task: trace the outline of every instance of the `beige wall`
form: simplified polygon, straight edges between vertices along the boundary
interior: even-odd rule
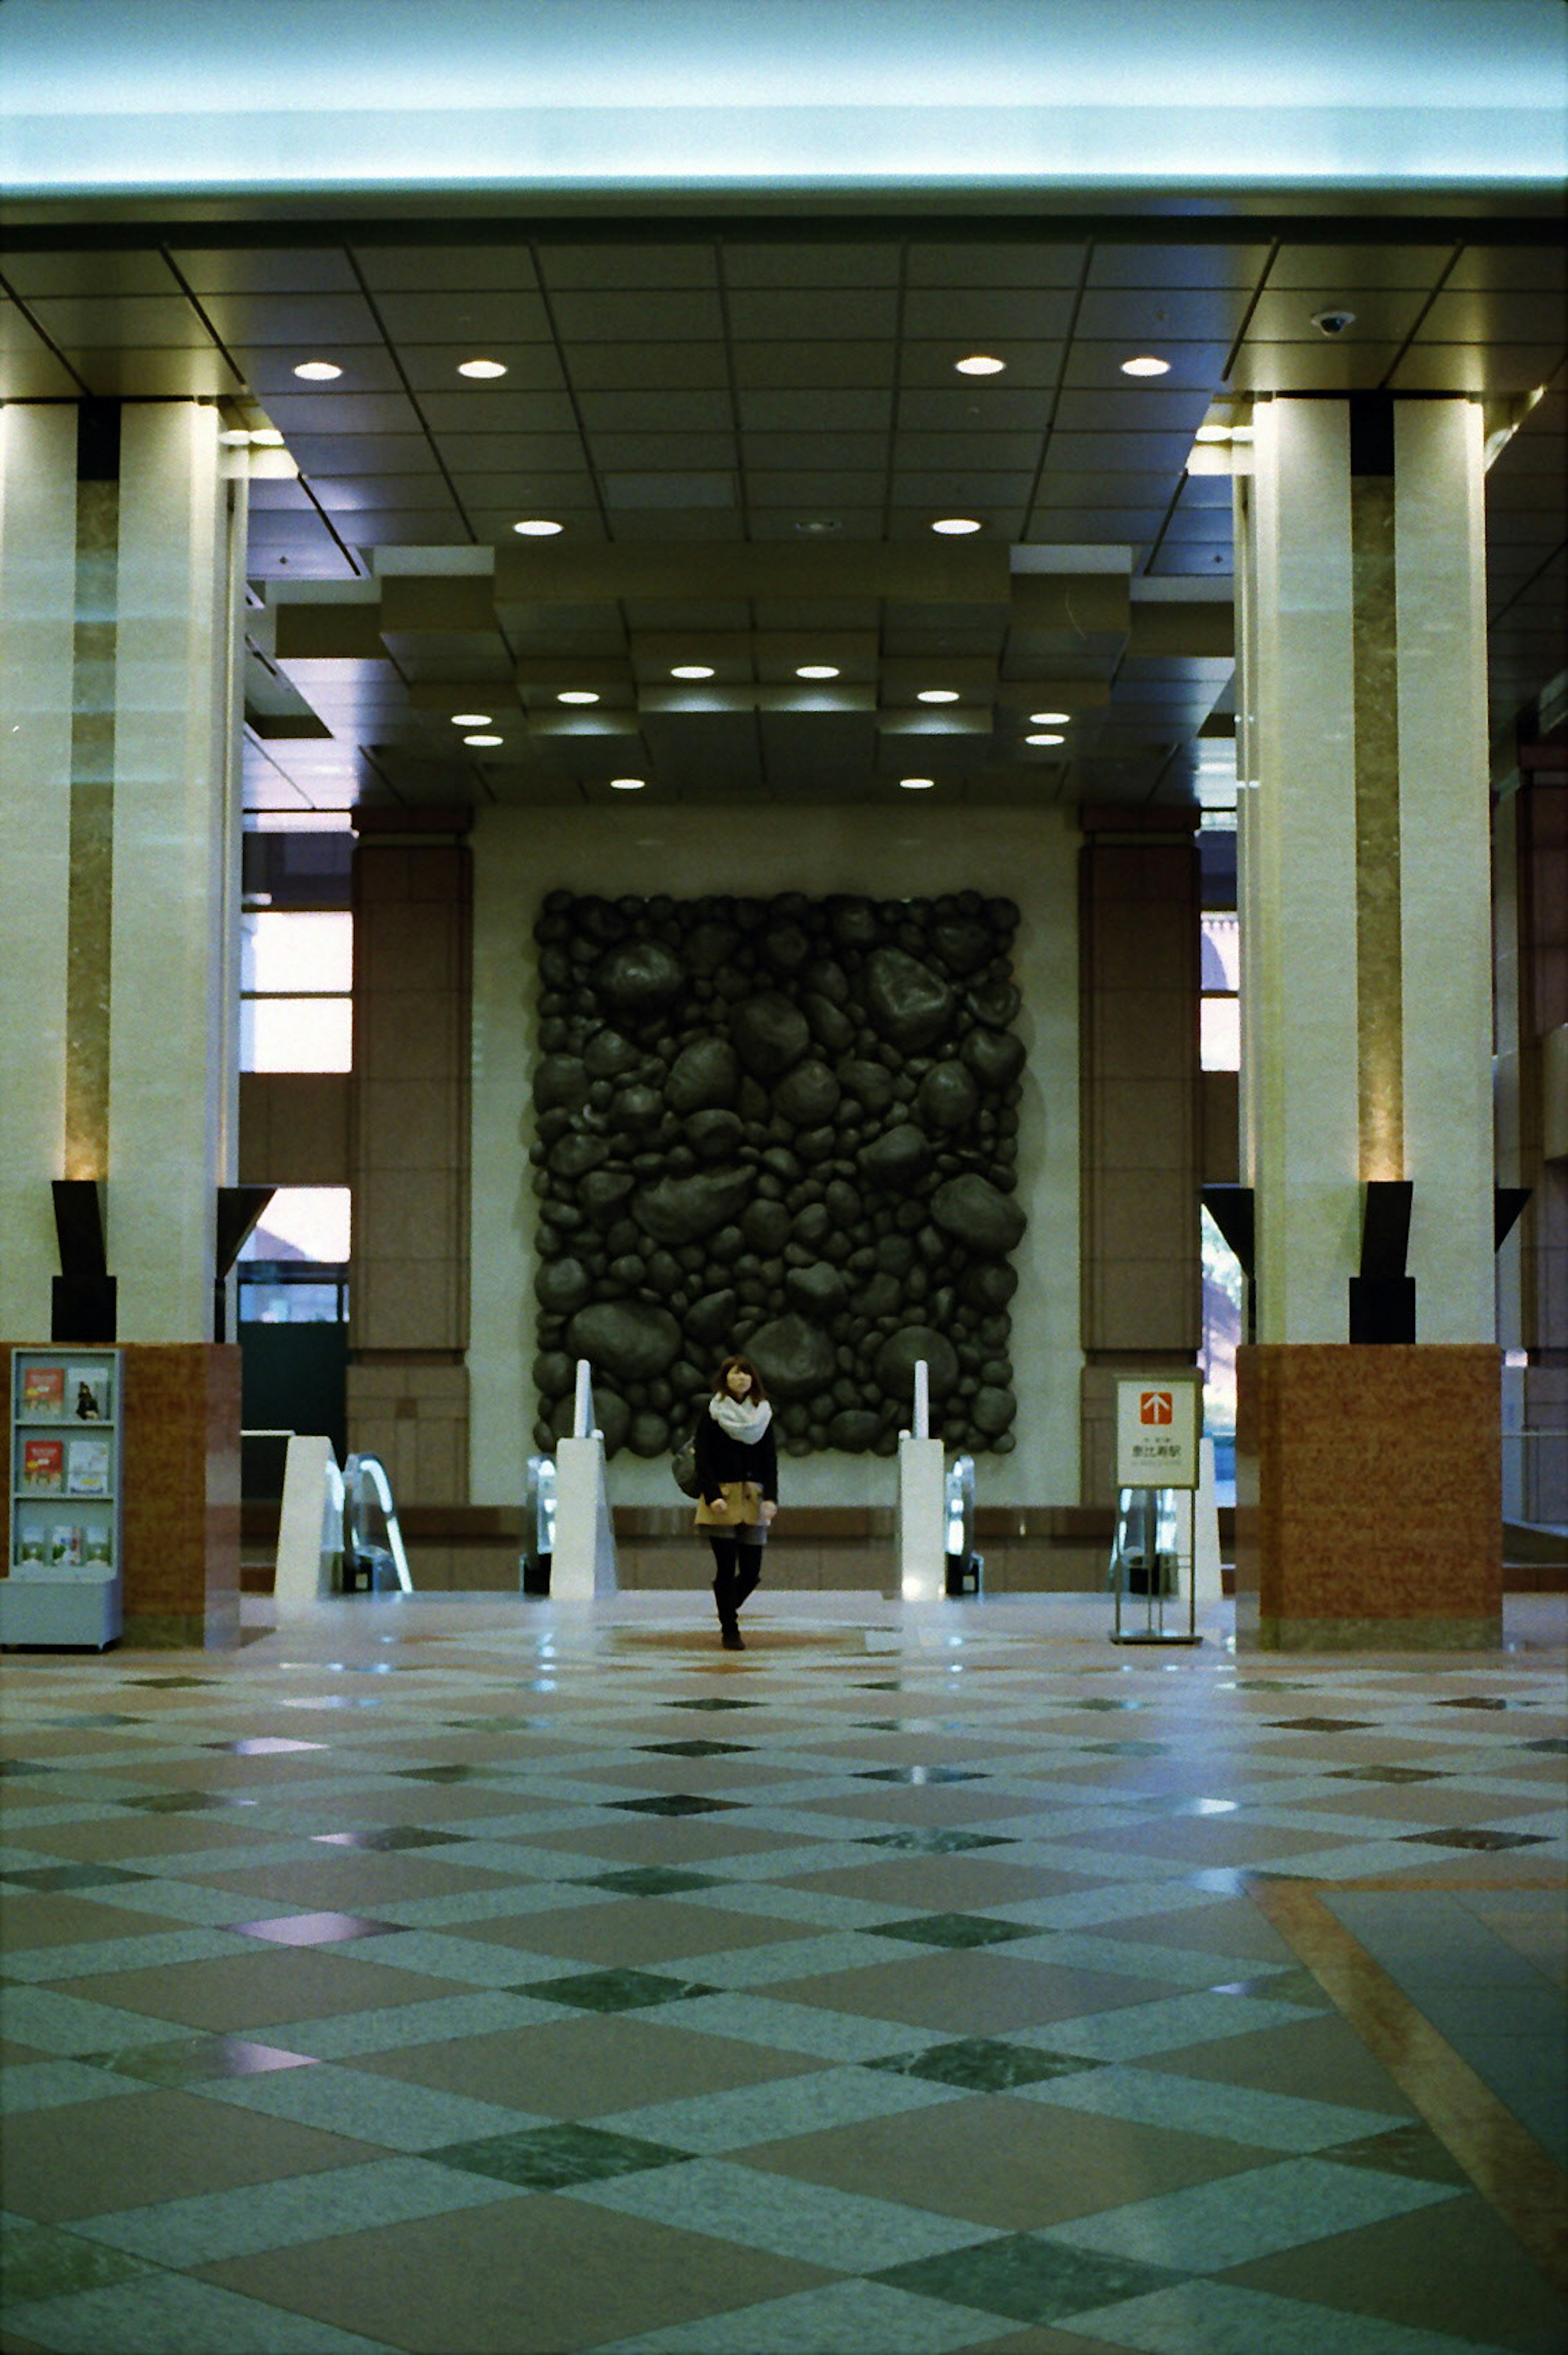
[[[529,1093],[536,1034],[533,924],[548,890],[675,894],[867,891],[880,897],[927,896],[970,888],[1015,899],[1023,913],[1015,958],[1024,1002],[1019,1026],[1029,1052],[1019,1131],[1019,1199],[1030,1217],[1011,1315],[1019,1409],[1016,1452],[977,1459],[985,1504],[1071,1504],[1078,1495],[1079,1289],[1078,975],[1075,823],[1061,812],[916,806],[763,810],[744,815],[642,805],[594,810],[486,810],[475,822],[472,1300],[469,1357],[473,1501],[498,1505],[518,1499],[534,1415]],[[802,1503],[887,1503],[892,1498],[893,1465],[885,1458],[827,1455],[787,1464],[787,1491]],[[617,1456],[610,1470],[617,1503],[668,1504],[675,1500],[667,1464]]]

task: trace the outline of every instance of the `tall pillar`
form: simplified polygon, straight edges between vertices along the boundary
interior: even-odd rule
[[[1243,1155],[1256,1214],[1255,1343],[1239,1363],[1237,1589],[1240,1630],[1264,1646],[1477,1645],[1497,1640],[1500,1605],[1499,1392],[1494,1320],[1489,887],[1481,411],[1467,400],[1275,398],[1254,411],[1253,474],[1237,484],[1242,691]],[[1369,1252],[1368,1184],[1410,1185],[1409,1255]],[[1372,1277],[1383,1289],[1360,1298],[1352,1328],[1352,1280]]]
[[[347,1418],[350,1447],[382,1455],[400,1507],[466,1503],[468,1492],[468,1388],[472,854],[465,840],[472,814],[465,809],[361,812],[354,859],[355,1037],[350,1100],[350,1158],[353,1213]],[[442,1584],[445,1566],[424,1554],[418,1564],[422,1582]]]
[[[238,1593],[238,1358],[211,1343],[216,1188],[235,1175],[239,812],[237,677],[245,536],[245,484],[231,477],[216,408],[205,402],[95,402],[12,406],[0,412],[0,590],[6,613],[0,663],[0,941],[6,1020],[0,1028],[5,1117],[0,1124],[0,1333],[31,1343],[49,1337],[56,1252],[50,1180],[88,1179],[99,1185],[109,1269],[117,1284],[115,1338],[126,1351],[125,1614],[128,1639],[195,1640],[231,1628]]]

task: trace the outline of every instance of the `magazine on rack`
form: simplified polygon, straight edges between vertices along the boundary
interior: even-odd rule
[[[25,1422],[59,1419],[64,1412],[66,1373],[61,1365],[27,1365],[22,1369],[19,1419]]]
[[[110,1490],[111,1443],[106,1439],[74,1438],[69,1445],[69,1493],[78,1496],[107,1496]]]
[[[101,1422],[109,1420],[112,1414],[111,1369],[107,1364],[69,1363],[64,1369],[64,1412],[69,1419],[79,1422]]]

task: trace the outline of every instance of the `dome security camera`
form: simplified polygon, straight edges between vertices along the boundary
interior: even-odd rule
[[[1348,310],[1330,308],[1313,314],[1312,324],[1327,337],[1338,337],[1355,325],[1355,314]]]

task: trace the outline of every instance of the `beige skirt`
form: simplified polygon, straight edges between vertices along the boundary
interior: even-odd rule
[[[696,1500],[695,1525],[699,1529],[728,1529],[746,1532],[748,1541],[758,1542],[766,1531],[761,1485],[752,1482],[733,1482],[722,1484],[723,1510],[714,1510],[702,1497]]]

